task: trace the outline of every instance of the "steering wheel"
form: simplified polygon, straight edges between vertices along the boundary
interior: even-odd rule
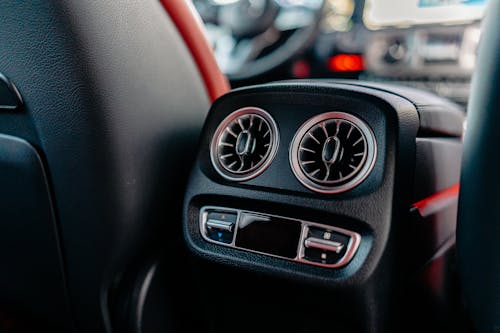
[[[194,3],[206,25],[208,37],[212,44],[218,64],[231,81],[246,80],[267,73],[292,59],[306,47],[313,40],[317,33],[324,0],[232,0],[195,0]]]

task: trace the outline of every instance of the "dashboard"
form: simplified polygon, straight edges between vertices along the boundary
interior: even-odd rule
[[[287,15],[275,15],[275,22],[281,25],[290,26],[286,34],[307,25],[315,25],[311,38],[305,38],[300,48],[287,46],[285,42],[278,40],[276,46],[267,44],[255,55],[255,59],[264,58],[274,51],[273,47],[280,52],[290,54],[286,60],[254,75],[243,77],[232,77],[227,65],[227,56],[216,47],[216,55],[224,72],[229,72],[229,77],[234,87],[286,79],[327,78],[342,79],[359,79],[408,86],[431,91],[466,106],[480,37],[480,22],[485,10],[486,0],[408,0],[404,1],[384,0],[355,1],[351,0],[279,0],[277,5],[287,8]],[[195,4],[208,28],[209,39],[215,41],[220,35],[220,27],[227,28],[224,22],[219,21],[221,8],[244,2],[249,0],[196,0]],[[307,8],[290,15],[290,8]],[[310,15],[315,9],[319,16]],[[240,18],[234,11],[232,18]],[[251,67],[250,62],[244,67]]]

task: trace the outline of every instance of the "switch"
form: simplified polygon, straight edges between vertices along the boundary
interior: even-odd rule
[[[213,241],[219,242],[220,243],[231,244],[233,241],[238,215],[236,211],[215,210],[210,210],[204,215],[204,232],[206,237]]]
[[[334,231],[326,229],[314,227],[307,227],[307,232],[304,238],[303,245],[303,259],[313,262],[329,265],[333,265],[338,263],[345,257],[351,237],[347,235]]]
[[[324,239],[312,237],[310,237],[305,240],[305,244],[306,248],[314,248],[320,250],[333,252],[337,253],[337,254],[341,252],[344,247],[344,244]]]
[[[263,213],[215,206],[206,206],[200,209],[199,229],[204,241],[236,249],[250,251],[262,255],[266,255],[310,265],[320,266],[334,269],[347,265],[356,254],[362,240],[361,235],[356,232],[342,228]]]
[[[238,216],[236,211],[208,211],[207,218],[209,220],[217,220],[231,222],[235,224]]]

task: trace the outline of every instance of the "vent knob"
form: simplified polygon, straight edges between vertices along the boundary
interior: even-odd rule
[[[290,152],[290,160],[294,174],[303,185],[314,191],[322,193],[340,193],[351,189],[359,184],[366,178],[373,167],[376,155],[376,143],[374,135],[370,128],[361,120],[353,115],[341,112],[329,112],[315,117],[306,122],[295,135]]]
[[[212,162],[215,168],[220,175],[227,179],[237,181],[245,181],[254,178],[263,172],[270,164],[276,153],[278,144],[278,131],[275,122],[267,112],[259,108],[253,107],[248,107],[237,110],[224,119],[217,129],[213,138],[211,146],[211,156]]]

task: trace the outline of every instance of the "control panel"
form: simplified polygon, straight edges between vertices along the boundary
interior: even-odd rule
[[[336,330],[358,332],[373,330],[380,318],[376,316],[367,321],[355,321],[367,313],[389,313],[388,308],[399,302],[400,286],[408,286],[408,271],[418,271],[435,253],[435,244],[439,244],[432,225],[423,226],[416,210],[410,215],[408,209],[413,203],[447,187],[456,179],[451,172],[460,163],[450,163],[461,142],[464,114],[456,105],[428,93],[369,82],[308,80],[276,83],[237,89],[219,99],[211,108],[202,133],[197,156],[186,188],[183,211],[183,230],[187,247],[200,261],[197,270],[200,285],[207,285],[207,299],[219,301],[210,317],[218,318],[221,306],[235,303],[240,308],[238,322],[245,322],[249,313],[254,318],[275,318],[275,307],[283,314],[274,330],[280,331],[282,323],[307,311],[307,324],[323,318],[326,329],[332,327],[332,320],[317,311],[321,308],[345,321]],[[442,161],[435,161],[426,151],[435,152],[438,146],[443,146]],[[446,179],[424,173],[441,169],[449,171]],[[211,288],[223,281],[226,289]],[[290,282],[283,294],[277,288]],[[321,304],[305,308],[303,304]],[[383,318],[383,322],[392,323],[390,318]],[[452,216],[451,208],[444,215]],[[310,326],[297,327],[308,331]],[[430,223],[436,219],[436,215],[429,218]],[[403,313],[408,308],[398,307]],[[269,299],[284,300],[275,303]],[[229,330],[237,326],[230,323]]]
[[[428,108],[437,103],[442,112],[441,99],[413,91],[409,99],[404,92],[390,93],[388,87],[367,82],[302,81],[277,83],[238,89],[220,98],[208,114],[189,182],[186,187],[183,214],[183,230],[188,249],[202,259],[235,269],[286,277],[294,280],[334,286],[359,284],[369,280],[374,268],[383,260],[393,260],[384,254],[393,219],[402,210],[403,215],[410,203],[408,193],[413,187],[415,140],[421,121],[425,126]],[[462,122],[453,120],[445,122],[450,132],[458,122],[461,132]],[[416,106],[427,103],[420,117]],[[399,161],[410,167],[400,168]]]
[[[203,237],[206,241],[221,245],[308,264],[331,268],[339,268],[349,263],[355,255],[361,241],[361,237],[358,233],[341,228],[290,218],[256,212],[220,207],[206,206],[201,209],[200,220],[200,230]]]
[[[391,83],[397,85],[402,85],[429,91],[463,105],[467,104],[470,90],[470,81],[475,67],[476,55],[481,33],[479,24],[462,26],[441,26],[405,29],[387,29],[372,33],[365,49],[364,55],[366,70],[361,79],[365,80]]]
[[[477,49],[480,37],[480,29],[478,25],[464,27],[439,27],[423,29],[392,30],[374,33],[367,46],[365,54],[367,71],[372,74],[385,77],[412,78],[420,77],[435,78],[445,77],[450,78],[470,78],[474,68]]]

